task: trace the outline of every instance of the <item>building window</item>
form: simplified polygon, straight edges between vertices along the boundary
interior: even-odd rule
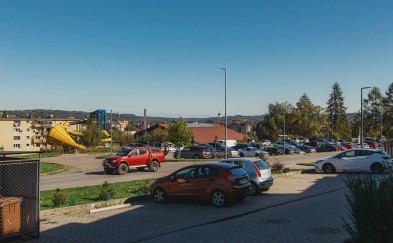
[[[26,139],[30,139],[30,136],[26,136]]]
[[[30,128],[27,128],[26,131],[29,132],[30,130]]]
[[[14,136],[14,140],[20,140],[20,136]]]
[[[29,147],[30,145],[31,144],[26,144],[26,147]]]
[[[14,144],[14,146],[13,144],[14,148],[20,148],[20,144]]]
[[[20,132],[21,131],[20,128],[14,128],[14,132]]]

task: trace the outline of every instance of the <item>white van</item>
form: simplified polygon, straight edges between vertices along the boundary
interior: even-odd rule
[[[235,140],[228,140],[227,138],[226,142],[227,140],[227,146],[230,147],[237,145],[237,141]],[[223,145],[225,144],[225,140],[217,140],[217,143],[222,143]]]

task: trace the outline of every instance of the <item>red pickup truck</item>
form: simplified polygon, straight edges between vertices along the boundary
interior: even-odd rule
[[[128,173],[129,168],[136,168],[142,172],[146,167],[152,172],[156,172],[161,165],[161,163],[165,161],[165,156],[163,152],[160,148],[152,147],[126,147],[119,151],[116,155],[106,158],[103,162],[103,166],[106,173],[113,173],[115,169],[119,175],[123,175]]]

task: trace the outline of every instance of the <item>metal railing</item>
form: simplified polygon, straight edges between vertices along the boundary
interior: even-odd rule
[[[14,157],[19,154],[32,153],[30,152],[14,152],[0,151],[0,200],[3,204],[0,204],[0,242],[6,241],[10,239],[25,237],[39,237],[39,185],[40,159],[22,159]]]

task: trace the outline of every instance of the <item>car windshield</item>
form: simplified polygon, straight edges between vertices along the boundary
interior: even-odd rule
[[[119,151],[116,155],[120,156],[124,156],[129,155],[127,154],[131,151],[127,149],[123,149]]]
[[[268,166],[261,160],[258,160],[254,161],[254,162],[256,166],[257,166],[259,170],[268,169]]]
[[[229,170],[229,171],[232,175],[237,176],[242,176],[246,174],[247,174],[245,170],[239,167],[236,167]]]

